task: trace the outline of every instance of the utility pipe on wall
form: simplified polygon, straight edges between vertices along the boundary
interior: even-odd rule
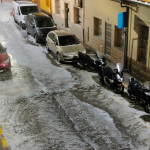
[[[124,29],[123,27],[123,31],[125,34],[125,46],[124,59],[124,66],[127,70],[128,58],[127,59],[128,52],[128,35]],[[128,14],[129,16],[129,7],[127,6],[122,6],[122,4],[123,0],[121,0],[121,4],[120,2],[121,6],[122,7],[126,7],[126,11]],[[128,18],[129,20],[129,17]]]

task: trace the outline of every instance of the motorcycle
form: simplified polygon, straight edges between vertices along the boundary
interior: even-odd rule
[[[137,102],[144,107],[145,112],[150,113],[150,82],[146,81],[148,82],[144,82],[144,83],[142,86],[134,77],[130,77],[132,78],[129,78],[129,82],[127,92],[128,90],[129,95],[131,98],[133,100]]]
[[[101,58],[100,58],[95,55],[96,59],[97,60],[94,60],[95,58],[92,59],[89,55],[84,54],[80,52],[78,52],[79,60],[79,62],[83,68],[95,70],[95,71],[99,70],[100,65],[99,67],[100,63],[101,65]]]
[[[101,82],[106,84],[108,86],[113,89],[114,93],[118,94],[122,94],[124,90],[124,87],[122,83],[123,81],[123,77],[125,70],[124,68],[123,70],[123,66],[122,63],[117,63],[116,65],[116,69],[113,69],[113,70],[108,66],[103,66],[102,70],[103,71],[99,72],[100,80]]]

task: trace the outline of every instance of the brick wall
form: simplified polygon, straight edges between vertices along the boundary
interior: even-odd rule
[[[111,24],[111,54],[109,57],[107,54],[107,57],[111,60],[115,62],[119,62],[124,63],[124,48],[122,51],[122,49],[115,46],[114,46],[115,28],[118,24],[118,13],[121,12],[126,12],[126,9],[121,7],[119,2],[117,2],[110,0],[100,0],[102,1],[97,0],[93,0],[91,1],[89,0],[85,2],[85,30],[84,28],[85,32],[84,33],[85,43],[92,48],[96,50],[101,52],[101,53],[105,54],[105,24],[106,22],[110,24]],[[102,34],[100,37],[94,36],[94,17],[101,19],[102,21],[101,30],[102,28]],[[88,32],[88,28],[90,28],[90,33]],[[88,42],[88,39],[92,39],[90,40]],[[119,33],[118,36],[120,36]],[[87,37],[90,36],[90,38]]]
[[[131,71],[132,72],[136,74],[136,75],[141,77],[142,78],[147,80],[150,81],[150,68],[146,67],[144,62],[143,64],[141,61],[136,61],[130,58],[128,58],[128,67]]]

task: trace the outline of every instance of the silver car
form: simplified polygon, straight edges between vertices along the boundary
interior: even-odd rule
[[[46,47],[48,51],[52,51],[53,53],[57,55],[57,60],[60,62],[77,62],[78,60],[78,52],[86,53],[86,51],[84,47],[80,42],[77,37],[73,34],[67,31],[63,30],[55,30],[48,33],[46,39]]]

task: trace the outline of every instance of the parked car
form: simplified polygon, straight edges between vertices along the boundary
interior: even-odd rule
[[[0,72],[3,72],[9,69],[10,69],[11,65],[10,59],[6,51],[6,47],[5,49],[0,43]]]
[[[57,30],[49,32],[46,38],[46,46],[47,50],[51,50],[57,57],[58,62],[62,61],[63,62],[77,62],[78,60],[78,52],[86,53],[86,51],[84,47],[81,43],[76,36],[71,33],[67,31],[61,30]]]
[[[27,34],[29,34],[33,36],[35,38],[36,42],[40,41],[44,41],[44,42],[46,41],[46,37],[49,32],[53,30],[55,30],[58,28],[55,25],[55,24],[52,18],[49,16],[41,12],[37,13],[32,13],[27,15],[27,17],[25,17],[26,27]]]
[[[14,1],[13,2],[13,13],[14,21],[19,23],[23,30],[24,29],[26,28],[25,20],[24,22],[24,17],[29,13],[34,13],[39,12],[39,8],[38,8],[37,4],[33,3],[30,1],[24,1],[26,0],[22,1],[16,1],[18,0]]]

